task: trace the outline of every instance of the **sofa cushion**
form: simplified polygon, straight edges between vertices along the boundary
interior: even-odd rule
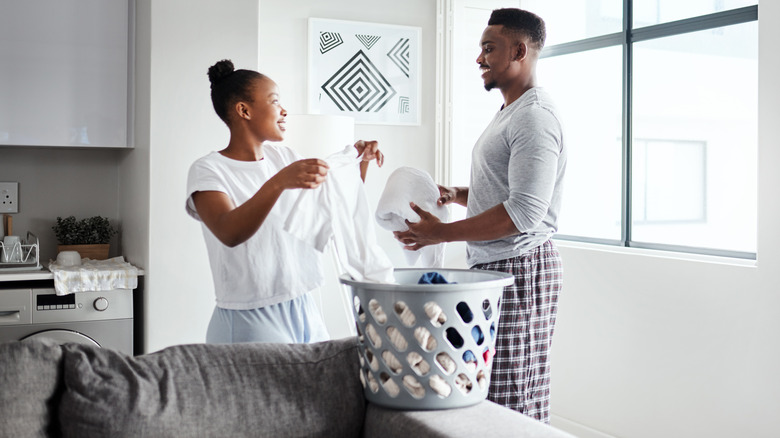
[[[51,342],[35,340],[13,341],[0,344],[0,435],[5,436],[57,436],[57,405],[64,389],[62,379],[62,352],[60,346]]]
[[[363,433],[364,438],[398,438],[421,437],[451,438],[468,437],[513,438],[517,437],[536,438],[575,438],[574,436],[512,410],[489,401],[483,401],[475,405],[463,408],[442,410],[418,411],[408,411],[388,409],[369,402],[366,412],[365,425]]]
[[[69,419],[62,424],[64,436],[82,437],[129,436],[165,437],[200,436],[287,436],[358,437],[364,419],[365,403],[358,375],[358,358],[356,337],[315,344],[193,344],[170,347],[154,353],[133,357],[115,351],[73,344],[64,347],[64,367],[66,387],[60,409],[60,417]]]

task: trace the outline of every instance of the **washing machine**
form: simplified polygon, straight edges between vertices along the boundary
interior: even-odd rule
[[[54,288],[14,288],[0,290],[0,342],[25,339],[44,338],[60,343],[83,343],[116,350],[133,355],[133,303],[132,290],[119,289],[115,290],[78,292],[62,296],[56,295]]]

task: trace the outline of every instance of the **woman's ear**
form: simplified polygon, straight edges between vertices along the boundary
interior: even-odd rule
[[[251,119],[251,115],[250,110],[248,106],[245,102],[238,102],[235,106],[235,110],[239,118],[249,120]]]

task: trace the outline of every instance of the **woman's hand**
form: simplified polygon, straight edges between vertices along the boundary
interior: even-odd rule
[[[325,181],[329,167],[324,160],[316,159],[305,159],[294,162],[279,171],[272,179],[283,189],[304,188],[316,188]]]
[[[467,206],[468,192],[468,187],[450,187],[439,185],[438,186],[440,196],[437,200],[437,205],[442,206],[454,203],[464,206]]]
[[[382,167],[384,160],[384,156],[378,147],[378,142],[373,140],[371,141],[358,140],[354,145],[358,152],[358,157],[362,157],[362,161],[360,165],[360,171],[361,179],[365,181],[369,161],[376,160],[377,166]]]
[[[438,185],[439,192],[440,196],[437,200],[437,205],[442,206],[455,202],[456,196],[456,192],[455,188]]]

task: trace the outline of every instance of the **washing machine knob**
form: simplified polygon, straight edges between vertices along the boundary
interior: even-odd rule
[[[108,300],[104,297],[98,297],[93,303],[93,305],[96,311],[103,311],[107,309],[109,305],[109,304]]]

